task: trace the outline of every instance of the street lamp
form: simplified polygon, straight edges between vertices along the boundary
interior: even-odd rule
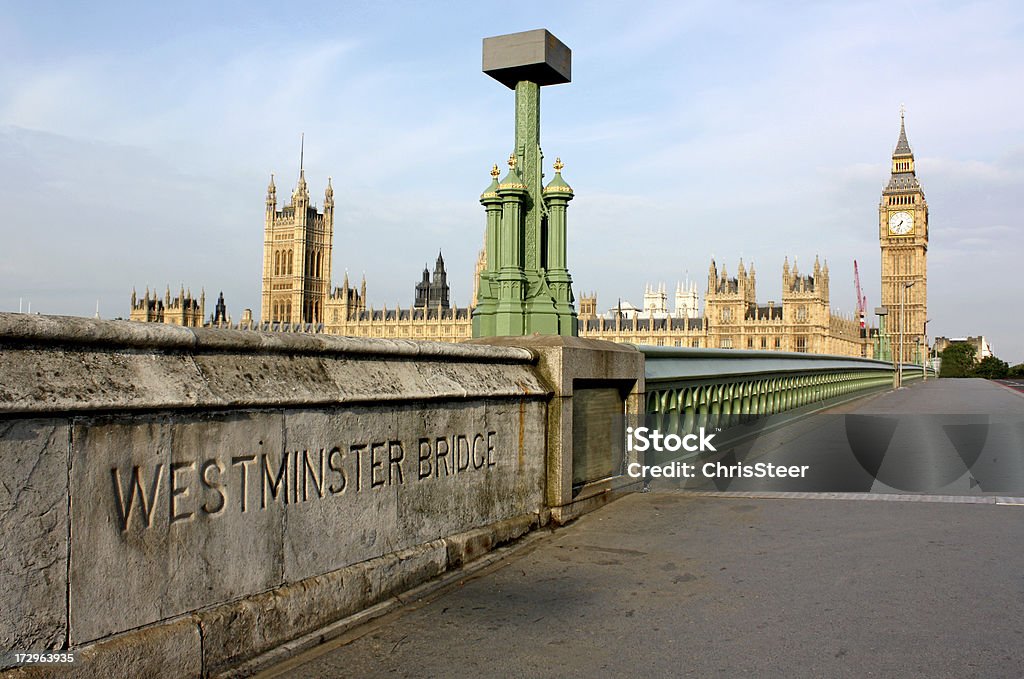
[[[924,323],[923,348],[924,346],[924,358],[922,370],[922,380],[926,382],[927,376],[927,372],[929,365],[930,355],[930,351],[927,340],[927,326],[931,319],[926,319]]]
[[[899,353],[898,382],[899,386],[902,386],[902,371],[904,359],[904,344],[905,318],[905,305],[906,291],[914,285],[915,281],[904,282],[901,288],[900,311]]]
[[[889,313],[889,309],[884,306],[874,308],[875,313],[879,319],[879,359],[884,356],[885,343],[888,341],[890,350],[890,360],[892,361],[894,370],[893,375],[893,389],[898,388],[898,374],[896,370],[896,358],[895,354],[892,350],[891,333],[891,329],[886,322],[886,318]]]

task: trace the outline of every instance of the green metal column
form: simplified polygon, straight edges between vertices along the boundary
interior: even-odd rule
[[[578,320],[573,305],[574,299],[571,287],[572,280],[567,268],[566,259],[567,204],[574,196],[572,189],[562,178],[561,171],[564,167],[559,157],[554,163],[555,177],[544,189],[544,199],[548,209],[547,226],[547,279],[550,293],[554,301],[554,308],[558,325],[558,334],[571,335],[578,335]]]
[[[482,194],[479,200],[486,210],[487,220],[485,239],[485,268],[480,272],[476,307],[473,313],[473,336],[484,336],[484,329],[489,329],[492,335],[494,330],[497,297],[496,288],[497,284],[496,275],[499,260],[498,245],[502,208],[502,202],[497,193],[499,171],[496,163],[491,172],[492,182]]]
[[[501,201],[502,210],[498,242],[498,263],[497,280],[498,295],[495,315],[494,334],[498,336],[516,336],[526,334],[523,300],[526,282],[522,265],[523,243],[523,209],[525,200],[529,195],[516,167],[516,159],[513,155],[509,160],[509,171],[499,184],[497,193]]]
[[[515,91],[515,136],[509,174],[480,197],[488,213],[487,267],[480,277],[478,305],[473,318],[473,337],[528,334],[577,335],[578,328],[570,277],[566,265],[565,206],[572,197],[571,190],[560,177],[560,162],[550,192],[543,187],[543,156],[540,145],[540,87],[570,81],[571,54],[568,48],[544,29],[496,37],[484,39],[484,72]],[[497,249],[492,260],[491,244],[497,241]],[[494,216],[500,199],[500,222]]]

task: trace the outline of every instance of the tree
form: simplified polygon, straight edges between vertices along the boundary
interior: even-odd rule
[[[1011,367],[1008,373],[1008,377],[1015,378],[1024,378],[1024,362]]]
[[[999,379],[1007,377],[1009,370],[1008,364],[994,356],[987,356],[974,368],[973,372],[974,376],[989,379]]]
[[[976,350],[974,346],[966,343],[956,343],[948,346],[940,354],[941,358],[940,377],[971,377],[974,366]]]

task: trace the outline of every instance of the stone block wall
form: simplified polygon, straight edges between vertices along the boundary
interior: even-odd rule
[[[548,409],[554,391],[537,366],[537,354],[525,348],[257,333],[0,313],[0,648],[17,650],[78,649],[80,661],[68,668],[23,668],[6,672],[14,676],[211,676],[414,586],[475,556],[481,544],[491,547],[547,522]]]

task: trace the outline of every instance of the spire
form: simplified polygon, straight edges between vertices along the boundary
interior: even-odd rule
[[[295,197],[302,197],[308,200],[308,193],[307,184],[304,175],[304,134],[303,132],[300,141],[300,172],[298,182],[295,191]]]
[[[883,192],[885,194],[900,193],[910,191],[920,191],[920,185],[916,177],[914,156],[907,139],[905,128],[905,108],[901,105],[900,113],[901,119],[900,132],[897,144],[892,156],[892,164],[890,180]]]
[[[276,188],[274,180],[274,174],[270,173],[270,180],[267,187],[266,202],[266,206],[268,213],[276,210],[277,203],[276,194]]]
[[[905,106],[901,103],[900,110],[901,124],[899,138],[893,155],[912,155],[912,151],[908,142],[905,129]]]

